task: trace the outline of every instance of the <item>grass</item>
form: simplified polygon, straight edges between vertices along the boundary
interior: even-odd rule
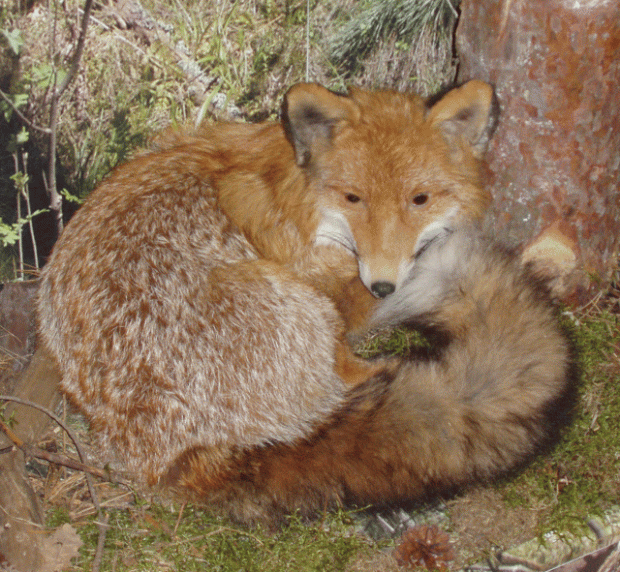
[[[328,515],[323,522],[309,525],[292,516],[287,526],[275,535],[258,529],[250,531],[230,524],[197,507],[188,506],[170,509],[155,503],[140,502],[125,509],[110,512],[101,570],[130,571],[169,570],[197,571],[206,569],[225,572],[242,571],[246,572],[279,571],[285,570],[327,572],[342,570],[355,559],[372,549],[368,540],[352,532],[350,517],[344,512]],[[91,570],[99,535],[98,529],[92,521],[79,526],[80,535],[84,543],[78,559],[74,560],[72,570]],[[66,512],[50,511],[48,523],[57,526],[69,520]]]
[[[399,328],[394,330],[377,331],[367,338],[357,352],[362,358],[369,359],[383,354],[392,355],[403,355],[411,351],[430,349],[431,345],[430,341],[420,332],[413,329]]]
[[[457,19],[458,0],[374,0],[359,3],[349,17],[334,32],[329,41],[329,52],[332,63],[346,76],[362,76],[368,85],[402,89],[414,84],[416,90],[426,95],[433,93],[454,81],[456,69],[452,51],[452,39]],[[403,54],[410,55],[406,60],[401,59]]]
[[[620,416],[620,325],[618,315],[604,311],[580,317],[573,315],[566,318],[576,350],[579,375],[579,397],[574,419],[562,440],[550,454],[539,458],[517,478],[498,487],[509,504],[530,507],[541,507],[545,517],[541,520],[539,533],[555,530],[582,533],[587,530],[587,519],[620,502],[620,432],[617,427]]]

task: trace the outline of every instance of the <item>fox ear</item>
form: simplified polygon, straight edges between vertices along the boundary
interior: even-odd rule
[[[294,148],[296,161],[299,166],[307,166],[315,155],[329,146],[336,131],[344,122],[357,120],[360,113],[357,105],[348,97],[334,93],[317,84],[303,83],[296,85],[289,89],[284,99],[282,119],[286,133]]]
[[[479,158],[483,156],[496,125],[499,108],[493,88],[487,83],[476,80],[472,80],[455,89],[449,91],[434,103],[427,113],[427,121],[433,126],[439,128],[450,143],[455,143],[459,140],[464,140],[470,147],[475,156]]]

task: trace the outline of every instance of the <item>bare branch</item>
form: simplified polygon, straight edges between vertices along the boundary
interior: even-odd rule
[[[0,395],[0,400],[9,401],[34,408],[44,413],[62,427],[72,440],[76,448],[79,457],[82,464],[86,466],[85,461],[86,457],[77,437],[73,432],[61,419],[48,409],[38,404],[31,401],[12,396],[4,395]],[[86,478],[90,494],[97,512],[99,512],[100,508],[90,473],[85,471]],[[7,435],[20,449],[24,450],[25,443],[10,430],[5,424],[0,421],[2,429]],[[21,445],[11,436],[11,434],[18,439]],[[28,445],[27,448],[37,449]],[[11,433],[7,433],[5,426]]]
[[[84,8],[82,12],[82,19],[80,33],[70,69],[57,89],[55,97],[59,99],[60,97],[68,87],[73,80],[78,70],[85,43],[86,36],[93,0],[86,0]]]
[[[54,89],[51,100],[50,111],[50,135],[49,150],[48,183],[47,190],[50,200],[50,210],[54,213],[56,220],[56,226],[59,237],[64,227],[62,213],[62,196],[58,193],[56,181],[56,153],[58,124],[59,102],[61,96],[66,90],[77,73],[80,61],[84,48],[92,4],[92,0],[86,0],[83,12],[79,38],[69,71],[59,86]]]
[[[30,128],[41,132],[46,134],[50,134],[51,130],[45,127],[41,127],[33,123],[25,116],[21,112],[14,104],[8,96],[0,89],[0,96],[13,110],[20,119],[23,122]]]
[[[109,473],[85,464],[85,456],[78,439],[65,423],[57,416],[46,408],[33,402],[12,396],[0,395],[0,400],[10,401],[38,409],[47,415],[62,427],[72,440],[82,462],[78,462],[65,456],[48,452],[26,443],[12,431],[10,427],[0,419],[0,428],[14,444],[18,447],[27,455],[83,472],[85,476],[92,501],[98,515],[96,523],[99,530],[97,549],[92,568],[93,572],[97,572],[100,567],[108,524],[109,515],[103,514],[94,487],[91,476],[94,475],[104,480],[121,483],[122,481],[111,478]]]

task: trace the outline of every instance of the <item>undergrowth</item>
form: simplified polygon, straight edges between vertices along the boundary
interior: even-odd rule
[[[603,311],[583,316],[568,314],[565,321],[575,348],[578,397],[573,420],[562,439],[549,455],[537,458],[531,466],[516,478],[498,486],[508,504],[529,507],[542,512],[539,534],[554,530],[560,532],[566,531],[578,534],[587,532],[587,519],[602,515],[609,507],[620,503],[620,432],[617,427],[620,416],[620,327],[618,315]]]
[[[274,535],[260,529],[247,530],[228,523],[199,508],[188,506],[171,510],[157,504],[140,503],[126,509],[110,512],[101,570],[128,571],[176,570],[190,571],[255,572],[292,570],[297,571],[326,572],[343,570],[353,560],[372,549],[369,541],[351,531],[351,519],[344,511],[328,515],[322,523],[307,524],[296,517],[290,517],[288,524]],[[74,560],[73,570],[90,571],[100,533],[93,521],[79,527],[83,545],[78,559]],[[68,520],[65,513],[55,511],[50,514],[50,522],[59,525]]]
[[[404,355],[412,351],[430,349],[431,343],[422,333],[417,330],[402,327],[395,330],[384,330],[378,331],[369,336],[358,349],[357,352],[360,356],[366,359],[370,359],[384,354],[391,355]]]

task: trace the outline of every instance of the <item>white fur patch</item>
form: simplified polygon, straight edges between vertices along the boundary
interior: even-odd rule
[[[398,290],[402,287],[409,277],[411,273],[413,267],[415,263],[415,257],[410,257],[410,258],[402,260],[400,264],[399,264],[397,277],[396,290]]]
[[[372,280],[372,276],[370,270],[363,260],[358,259],[358,263],[359,273],[360,278],[365,287],[370,291],[371,291]]]
[[[418,256],[433,242],[451,232],[454,225],[454,221],[459,209],[457,205],[450,209],[440,218],[427,225],[420,234],[417,240],[410,258],[402,260],[398,268],[396,287],[397,292],[409,279],[414,268],[418,263]]]
[[[356,255],[357,251],[357,246],[347,219],[341,212],[326,208],[322,208],[320,220],[316,230],[314,245],[337,245],[349,251],[352,255]]]
[[[448,232],[453,228],[455,218],[459,210],[458,206],[455,206],[444,213],[442,217],[432,222],[420,233],[414,249],[414,255],[418,256],[424,248],[438,237]],[[415,262],[414,260],[410,265],[410,269]]]

